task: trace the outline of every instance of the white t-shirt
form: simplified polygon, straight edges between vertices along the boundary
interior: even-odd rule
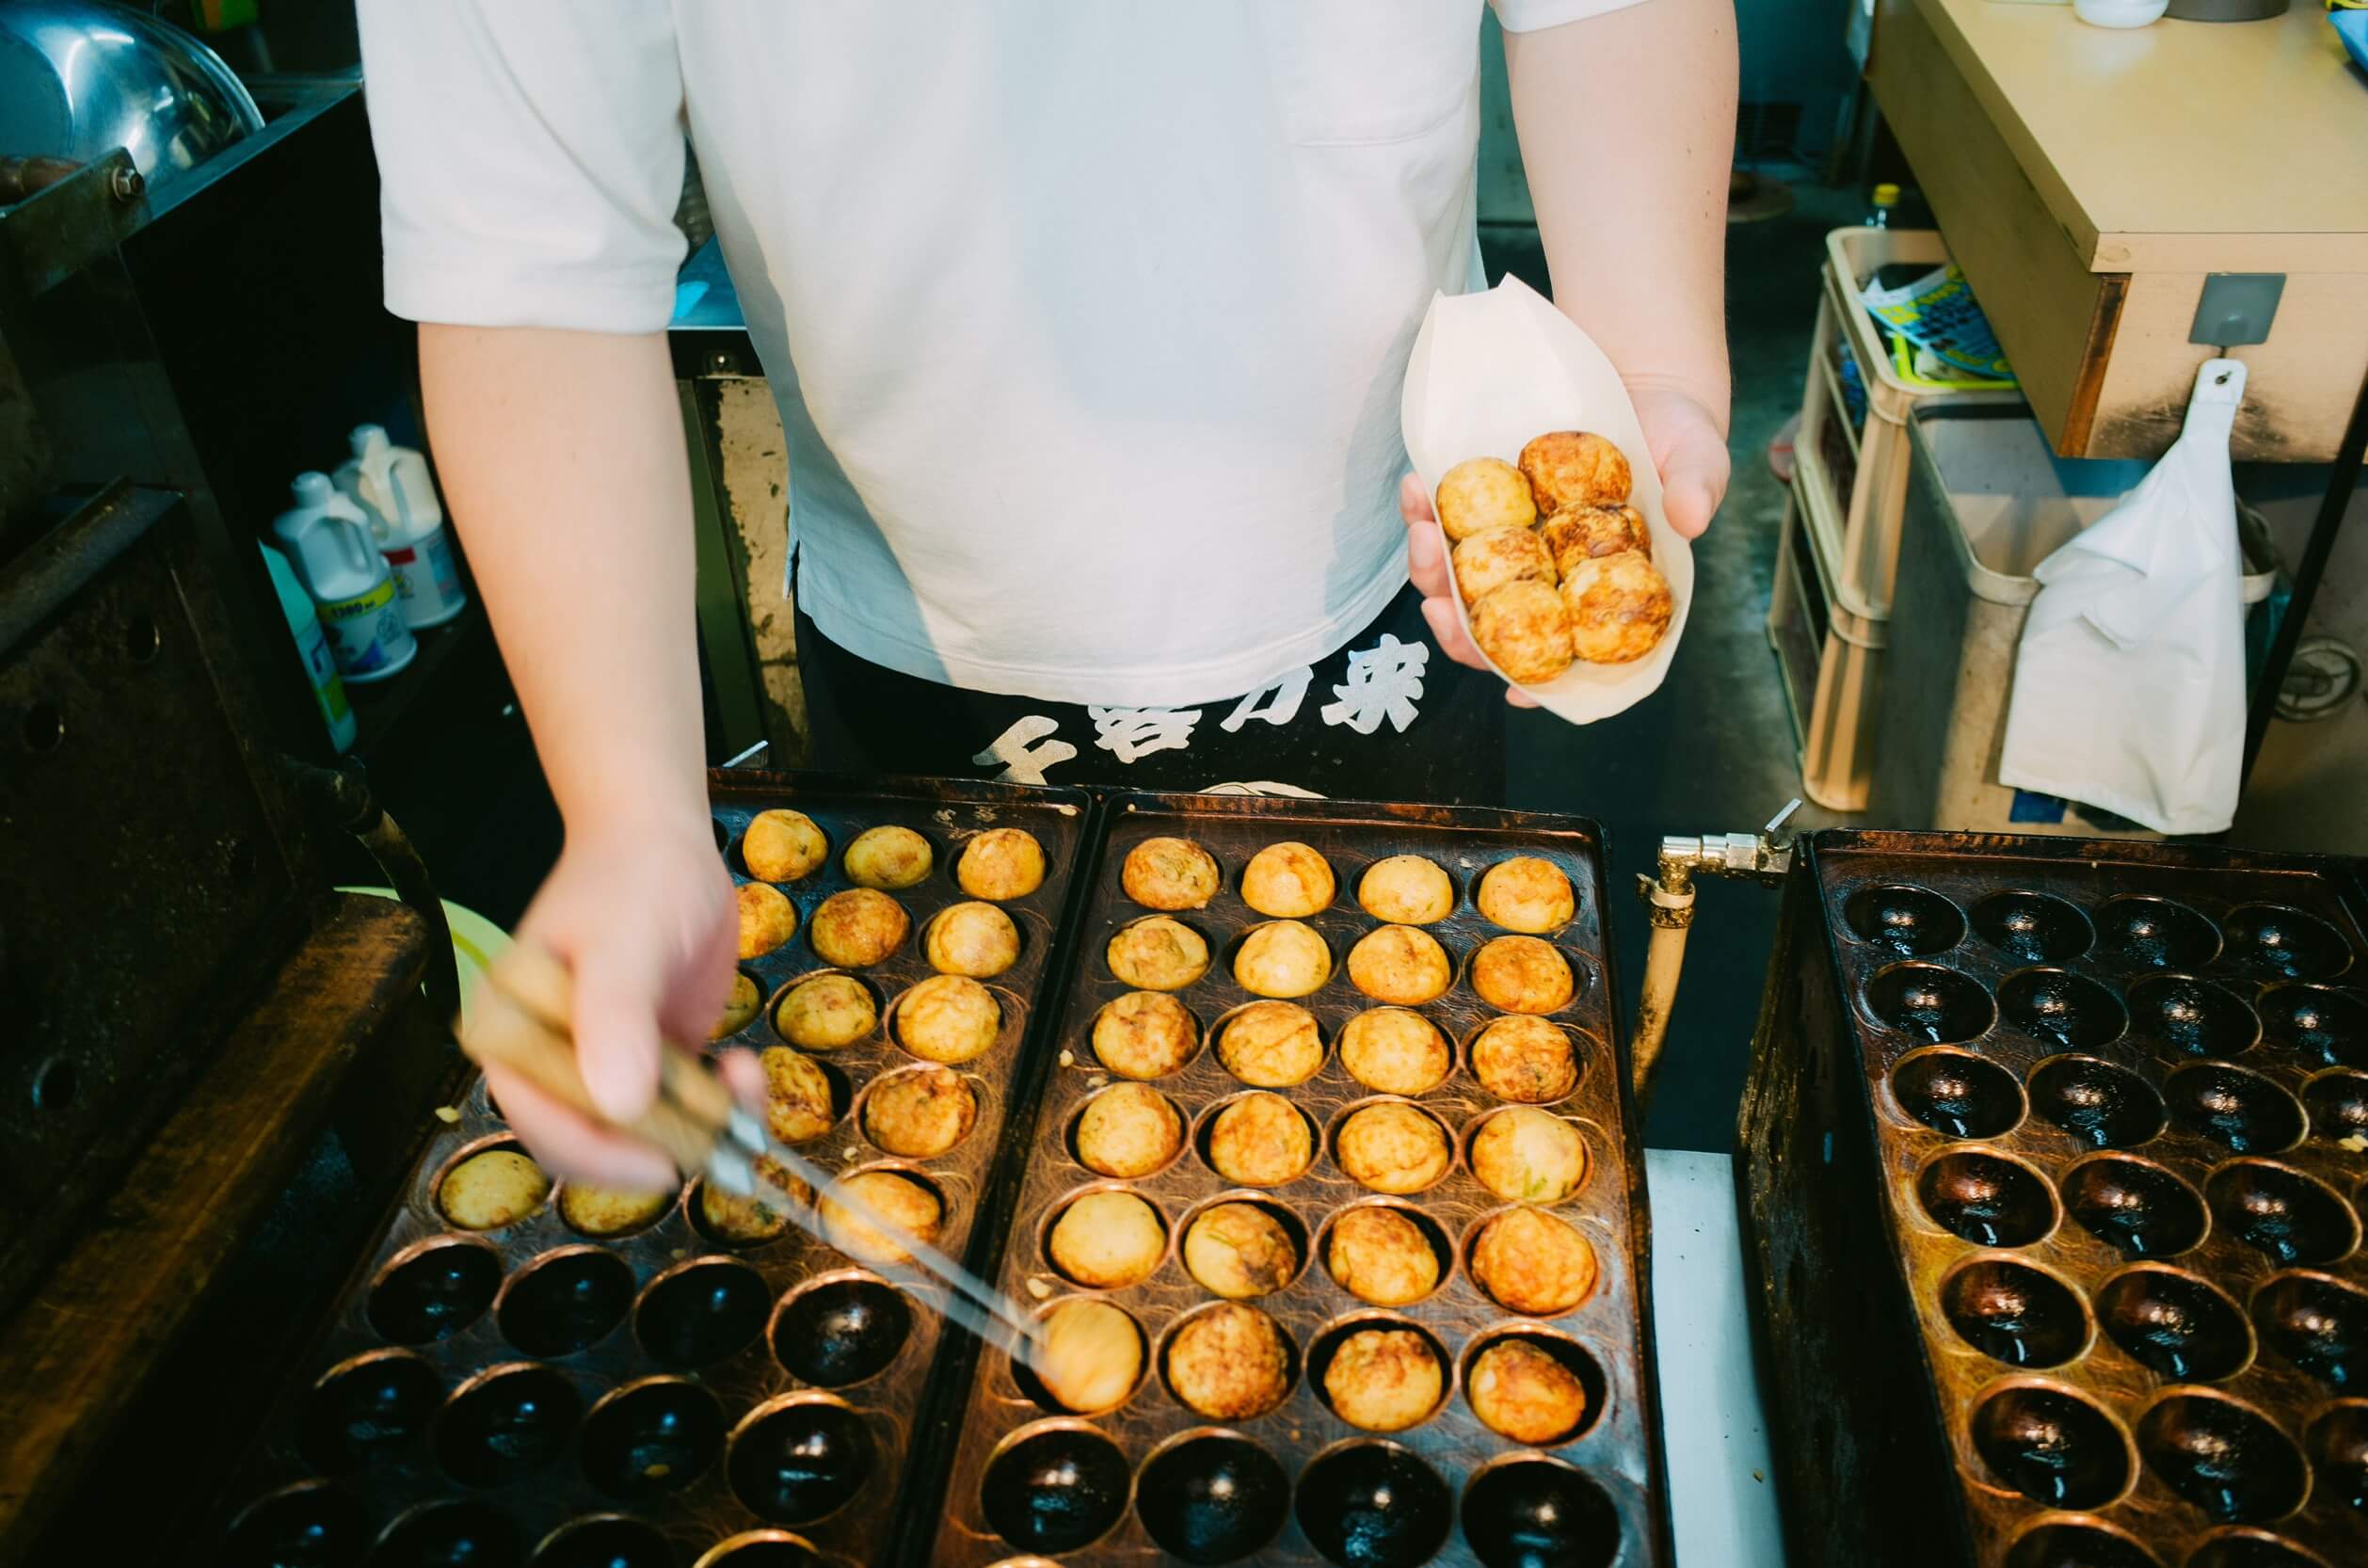
[[[673,226],[686,122],[731,276],[784,419],[802,604],[827,636],[865,658],[920,678],[1050,699],[1128,705],[1179,704],[1245,692],[1337,648],[1403,584],[1399,390],[1412,337],[1433,291],[1474,287],[1479,0],[360,0],[368,104],[382,172],[386,303],[423,322],[651,332],[666,326],[684,243]],[[1561,24],[1631,0],[1491,0],[1512,30]]]

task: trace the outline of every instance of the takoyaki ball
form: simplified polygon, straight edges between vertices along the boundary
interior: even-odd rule
[[[1640,552],[1627,552],[1583,563],[1560,589],[1569,616],[1572,645],[1576,658],[1593,664],[1631,663],[1650,653],[1665,636],[1675,610],[1672,590],[1656,567]]]
[[[1516,582],[1496,589],[1471,609],[1471,632],[1476,643],[1509,680],[1532,684],[1547,681],[1561,674],[1574,662],[1568,613],[1557,589],[1540,582]]]
[[[1473,958],[1470,980],[1473,989],[1487,1002],[1509,1013],[1540,1014],[1554,1012],[1570,1003],[1576,985],[1567,959],[1548,943],[1534,936],[1512,936],[1495,938],[1481,946]]]
[[[1260,996],[1287,999],[1306,996],[1320,988],[1331,975],[1331,954],[1320,934],[1298,920],[1278,920],[1253,928],[1237,950],[1233,967],[1234,977],[1244,989]]]
[[[913,1159],[929,1159],[943,1154],[968,1136],[976,1121],[977,1106],[973,1089],[964,1078],[948,1068],[933,1065],[888,1074],[873,1083],[864,1100],[863,1128],[871,1142],[891,1155]]]
[[[1450,1154],[1446,1134],[1433,1120],[1406,1105],[1384,1102],[1356,1110],[1340,1125],[1336,1136],[1336,1157],[1342,1169],[1359,1183],[1375,1192],[1400,1195],[1419,1192],[1435,1183],[1448,1169]]]
[[[911,888],[927,878],[934,865],[934,853],[928,840],[911,828],[896,825],[880,825],[862,832],[849,844],[841,861],[850,881],[861,888],[893,891]]]
[[[1422,1016],[1398,1008],[1374,1008],[1353,1016],[1342,1028],[1338,1043],[1342,1064],[1355,1080],[1380,1093],[1418,1096],[1440,1084],[1452,1069],[1452,1054],[1448,1042],[1437,1027]]]
[[[1567,579],[1586,561],[1633,550],[1650,555],[1649,529],[1641,513],[1630,504],[1580,505],[1554,515],[1538,531],[1560,577]]]
[[[1287,1287],[1298,1271],[1299,1254],[1288,1231],[1268,1211],[1251,1203],[1232,1202],[1214,1205],[1196,1217],[1186,1231],[1182,1251],[1186,1269],[1205,1288],[1227,1299],[1253,1299]]]
[[[750,1022],[761,1008],[761,995],[755,982],[747,975],[735,971],[726,1003],[709,1036],[710,1040],[719,1040],[737,1032]]]
[[[1026,897],[1041,887],[1046,872],[1046,859],[1042,846],[1032,834],[1018,828],[993,828],[972,838],[965,846],[956,865],[956,882],[970,897],[1002,902]]]
[[[903,907],[886,893],[858,887],[831,895],[814,911],[808,937],[816,952],[834,967],[862,968],[885,960],[898,950],[909,934],[910,920]]]
[[[1304,1114],[1280,1095],[1259,1092],[1243,1096],[1218,1112],[1211,1125],[1208,1157],[1210,1164],[1228,1180],[1244,1186],[1273,1186],[1295,1179],[1313,1160],[1313,1138]]]
[[[1535,856],[1516,856],[1494,865],[1482,877],[1476,897],[1480,913],[1495,924],[1514,932],[1542,936],[1559,929],[1576,915],[1576,897],[1568,877],[1550,861]]]
[[[1560,1442],[1583,1423],[1589,1411],[1585,1385],[1559,1358],[1523,1339],[1506,1338],[1484,1349],[1471,1365],[1466,1392],[1473,1413],[1489,1428],[1512,1441],[1543,1446]]]
[[[991,903],[967,902],[949,906],[931,920],[925,934],[924,948],[928,961],[936,971],[983,979],[1004,972],[1016,961],[1019,950],[1019,935],[1009,916]]]
[[[1578,1305],[1595,1287],[1595,1251],[1582,1235],[1541,1208],[1509,1208],[1480,1227],[1480,1237],[1472,1242],[1472,1280],[1508,1310],[1546,1318]]]
[[[494,1148],[472,1156],[450,1169],[439,1186],[436,1203],[447,1221],[459,1229],[473,1231],[488,1230],[507,1225],[533,1214],[548,1198],[552,1183],[542,1168],[524,1153],[515,1149]]]
[[[1166,1166],[1181,1150],[1185,1132],[1180,1113],[1165,1096],[1142,1082],[1121,1082],[1095,1096],[1079,1119],[1075,1138],[1079,1160],[1102,1176],[1124,1180],[1146,1176]]]
[[[1125,1312],[1100,1300],[1082,1299],[1064,1302],[1045,1317],[1043,1344],[1037,1350],[1034,1368],[1046,1391],[1059,1404],[1075,1414],[1094,1416],[1123,1403],[1141,1377],[1143,1358],[1142,1336]]]
[[[1174,911],[1204,907],[1216,892],[1219,879],[1216,862],[1200,845],[1185,839],[1155,836],[1139,842],[1127,856],[1122,868],[1122,886],[1128,898],[1148,908]]]
[[[978,1057],[993,1046],[1001,1029],[1001,1012],[992,993],[973,980],[957,975],[935,975],[914,985],[896,1002],[894,1027],[897,1042],[911,1054],[943,1064],[957,1064]]]
[[[1528,528],[1497,528],[1474,536],[1456,546],[1452,559],[1455,578],[1465,605],[1473,605],[1494,589],[1514,582],[1536,582],[1550,586],[1556,583],[1555,568],[1540,536]]]
[[[944,1218],[940,1199],[927,1186],[906,1176],[888,1171],[870,1171],[844,1177],[837,1185],[869,1205],[893,1229],[885,1233],[824,1192],[818,1210],[826,1239],[841,1252],[857,1260],[873,1264],[893,1264],[910,1261],[909,1246],[916,1241],[934,1245],[941,1231]]]
[[[1352,1425],[1376,1432],[1400,1432],[1423,1421],[1439,1403],[1446,1384],[1442,1367],[1429,1341],[1419,1333],[1401,1329],[1372,1328],[1352,1332],[1336,1346],[1323,1375],[1323,1389],[1335,1413]]]
[[[1569,1035],[1553,1024],[1534,1016],[1517,1016],[1496,1018],[1480,1032],[1471,1046],[1471,1068],[1483,1088],[1497,1098],[1520,1103],[1544,1104],[1563,1098],[1576,1086],[1579,1069]]]
[[[827,973],[800,983],[785,996],[776,1011],[776,1028],[792,1045],[807,1050],[828,1050],[841,1048],[871,1036],[878,1023],[877,1007],[871,990],[853,976]]]
[[[1159,1268],[1166,1244],[1165,1231],[1156,1211],[1143,1199],[1127,1192],[1103,1191],[1087,1193],[1065,1208],[1055,1222],[1048,1241],[1053,1265],[1069,1279],[1092,1288],[1121,1288],[1149,1277]]]
[[[725,1242],[744,1245],[768,1240],[786,1233],[793,1224],[791,1212],[768,1197],[746,1196],[731,1193],[709,1180],[699,1185],[699,1216],[706,1232]]]
[[[744,961],[767,954],[790,940],[798,929],[795,905],[775,887],[760,882],[738,885],[735,891],[738,923],[738,956]]]
[[[821,866],[827,856],[827,841],[820,827],[806,814],[792,809],[778,808],[762,811],[751,820],[742,839],[742,856],[749,874],[768,883],[792,882],[804,878]]]
[[[1429,1001],[1447,992],[1452,979],[1448,954],[1436,939],[1416,926],[1385,925],[1364,936],[1352,949],[1347,961],[1349,977],[1357,989],[1382,1002],[1410,1006]]]
[[[1219,1028],[1214,1047],[1223,1064],[1240,1080],[1259,1088],[1279,1088],[1298,1084],[1314,1076],[1322,1067],[1323,1048],[1316,1019],[1304,1008],[1290,1002],[1268,1000],[1251,1003],[1232,1014]]]
[[[1293,920],[1328,906],[1338,886],[1333,879],[1331,862],[1305,845],[1286,840],[1278,844],[1270,844],[1251,856],[1249,864],[1241,868],[1241,901],[1259,913]]]
[[[1473,1138],[1468,1155],[1474,1175],[1486,1189],[1503,1200],[1551,1205],[1563,1201],[1583,1183],[1587,1167],[1586,1145],[1576,1128],[1572,1123],[1529,1106],[1517,1106],[1488,1116]]]
[[[1492,527],[1528,527],[1536,518],[1536,506],[1528,482],[1515,467],[1495,457],[1476,457],[1456,464],[1440,479],[1435,497],[1435,512],[1448,539],[1457,542]]]
[[[1110,939],[1106,952],[1111,971],[1128,986],[1170,992],[1192,984],[1206,972],[1210,958],[1207,942],[1196,931],[1164,916],[1155,916],[1126,925]]]
[[[1422,1299],[1437,1288],[1440,1273],[1438,1256],[1419,1227],[1403,1214],[1386,1207],[1369,1206],[1347,1209],[1333,1223],[1327,1242],[1326,1264],[1336,1283],[1361,1300],[1379,1306],[1401,1306]]]
[[[557,1204],[563,1221],[577,1233],[595,1238],[619,1237],[644,1229],[661,1218],[675,1201],[676,1192],[638,1192],[595,1187],[570,1181],[561,1188]]]
[[[1358,883],[1358,901],[1367,913],[1390,923],[1422,925],[1443,920],[1452,912],[1456,897],[1454,886],[1447,872],[1435,863],[1420,856],[1401,855],[1384,859],[1369,867]]]
[[[1091,1037],[1094,1052],[1102,1064],[1123,1077],[1144,1081],[1178,1072],[1190,1060],[1198,1045],[1197,1025],[1188,1009],[1173,996],[1154,991],[1133,991],[1104,1005],[1096,1016]]]
[[[1561,431],[1541,435],[1524,445],[1516,465],[1528,481],[1537,513],[1544,517],[1576,505],[1618,504],[1628,500],[1632,487],[1631,466],[1618,445],[1605,437],[1586,432]]]
[[[1250,1419],[1278,1405],[1288,1393],[1289,1353],[1279,1327],[1260,1309],[1228,1301],[1190,1318],[1168,1343],[1165,1367],[1169,1386],[1182,1402],[1209,1419],[1227,1421]]]
[[[837,1122],[831,1081],[815,1062],[785,1047],[769,1047],[760,1053],[760,1062],[765,1081],[767,1125],[773,1136],[781,1143],[793,1144],[811,1140],[828,1131]]]

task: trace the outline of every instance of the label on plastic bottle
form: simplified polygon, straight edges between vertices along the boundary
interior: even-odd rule
[[[446,536],[440,529],[408,545],[384,550],[399,593],[406,625],[417,629],[439,624],[457,613],[464,601],[456,566]]]
[[[346,599],[321,602],[318,607],[319,619],[328,631],[338,668],[348,675],[365,675],[390,663],[394,655],[381,623],[391,610],[394,612],[396,635],[402,632],[395,583],[391,576],[362,594]]]

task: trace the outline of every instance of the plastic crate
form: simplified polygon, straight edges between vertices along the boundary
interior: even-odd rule
[[[1834,499],[1815,467],[1798,464],[1780,536],[1768,629],[1795,727],[1804,794],[1828,810],[1853,811],[1866,808],[1872,783],[1874,724],[1888,630],[1883,620],[1862,616],[1835,599],[1832,565],[1820,554],[1819,535],[1832,533]]]

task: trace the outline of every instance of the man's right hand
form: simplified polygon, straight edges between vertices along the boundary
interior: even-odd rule
[[[540,944],[567,965],[573,974],[573,1032],[580,1070],[595,1104],[613,1121],[635,1118],[652,1103],[664,1042],[704,1043],[726,1000],[737,954],[737,920],[731,884],[702,815],[681,823],[632,823],[569,833],[564,851],[520,923],[518,939]],[[556,1176],[618,1189],[653,1192],[672,1189],[680,1178],[658,1150],[592,1123],[500,1067],[487,1067],[488,1083],[502,1112],[539,1160]],[[760,1088],[749,1053],[733,1051],[726,1060],[727,1076],[743,1095]]]

